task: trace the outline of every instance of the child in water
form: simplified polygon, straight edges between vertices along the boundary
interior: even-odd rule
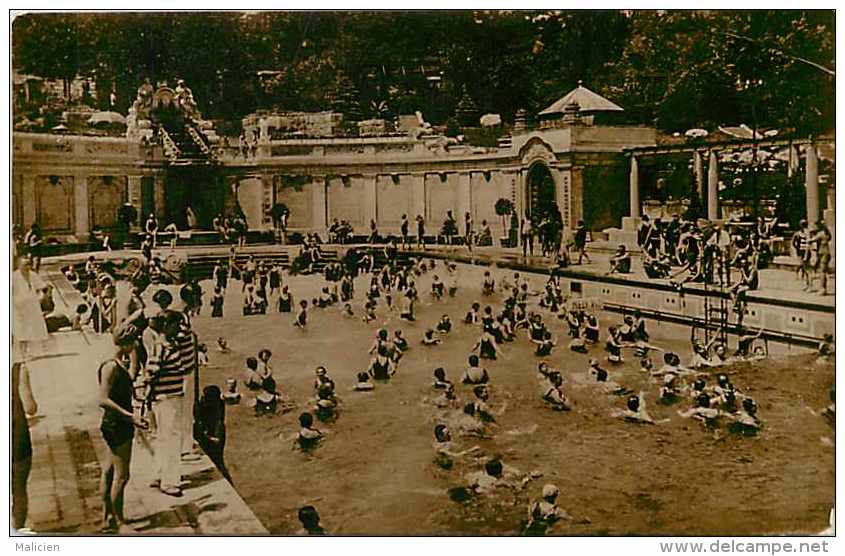
[[[353,389],[355,391],[370,391],[374,390],[374,385],[370,380],[370,375],[366,372],[362,371],[357,374],[357,381]]]
[[[448,315],[444,314],[441,318],[436,327],[437,332],[441,334],[448,334],[451,330],[452,324]]]
[[[640,392],[639,395],[635,395],[629,396],[626,402],[626,409],[612,413],[612,415],[630,422],[645,424],[655,424],[654,419],[647,413],[644,392]]]
[[[490,271],[484,271],[484,277],[482,283],[482,295],[488,296],[493,294],[495,291],[495,280],[491,276]]]
[[[305,329],[307,322],[307,310],[308,304],[307,300],[304,299],[300,301],[300,308],[297,314],[296,318],[294,322],[294,326],[303,330]]]
[[[470,311],[468,311],[464,318],[464,324],[477,324],[481,318],[479,313],[480,309],[480,305],[478,302],[474,302],[471,307]]]
[[[489,376],[486,369],[480,367],[480,363],[478,355],[474,354],[471,354],[468,359],[469,366],[466,370],[462,379],[462,384],[486,384],[489,380]]]
[[[444,285],[440,279],[438,275],[434,275],[431,287],[431,295],[435,300],[439,300],[443,297],[444,293]]]
[[[432,385],[433,388],[439,390],[447,390],[453,387],[453,383],[447,379],[445,370],[442,366],[435,369],[433,374],[434,378]]]
[[[308,451],[317,447],[317,446],[323,438],[323,433],[317,429],[313,427],[313,416],[309,413],[305,412],[300,415],[299,422],[301,427],[297,437],[297,443],[300,449],[304,451]]]
[[[555,343],[550,332],[546,330],[543,336],[543,339],[539,341],[533,341],[536,345],[535,355],[544,357],[550,355],[552,351],[556,344]]]
[[[442,340],[434,336],[434,329],[427,329],[424,334],[424,336],[421,342],[425,346],[434,346],[440,344]]]

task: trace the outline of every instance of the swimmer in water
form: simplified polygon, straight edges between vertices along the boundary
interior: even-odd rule
[[[630,395],[626,401],[626,409],[611,413],[615,417],[621,418],[629,422],[644,424],[655,424],[654,420],[647,412],[644,392],[640,391],[639,395]]]
[[[471,354],[468,359],[469,366],[466,370],[463,376],[462,381],[463,384],[485,384],[489,382],[490,378],[486,369],[480,367],[479,357],[475,354]]]
[[[433,329],[427,329],[424,334],[424,336],[421,342],[424,346],[434,346],[439,344],[443,341],[439,338],[435,337]]]
[[[366,372],[361,371],[357,375],[357,381],[353,388],[354,391],[370,391],[374,390],[374,385],[370,380],[370,375]]]
[[[556,500],[559,494],[559,489],[553,484],[545,484],[542,490],[541,499],[535,501],[528,506],[528,520],[524,533],[528,536],[543,536],[557,522],[563,519],[569,520],[573,519],[568,513],[557,505]]]
[[[448,334],[452,328],[452,324],[448,315],[444,314],[441,318],[436,327],[437,332],[441,334]]]
[[[454,465],[455,460],[460,459],[469,454],[478,454],[480,447],[475,445],[465,450],[456,450],[453,444],[451,432],[447,425],[440,423],[435,426],[434,431],[435,441],[433,445],[436,453],[435,462],[438,466],[444,469],[451,469]]]

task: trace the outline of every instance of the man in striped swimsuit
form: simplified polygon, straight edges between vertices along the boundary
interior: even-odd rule
[[[152,411],[156,421],[156,432],[154,446],[155,466],[154,483],[163,493],[173,496],[181,496],[181,462],[183,427],[183,418],[186,384],[185,376],[190,372],[183,359],[184,332],[183,317],[179,312],[164,310],[152,319],[151,325],[145,333],[145,342],[148,351],[147,372],[151,386]]]

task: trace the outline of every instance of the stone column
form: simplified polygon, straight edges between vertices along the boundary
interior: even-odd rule
[[[416,233],[415,222],[416,215],[422,215],[425,219],[426,209],[425,173],[410,174],[411,192],[411,205],[410,214],[408,214],[409,226],[413,233]]]
[[[377,174],[363,174],[363,188],[364,192],[363,205],[363,221],[364,229],[361,233],[369,234],[370,230],[370,221],[377,221]]]
[[[164,174],[156,174],[155,177],[153,186],[154,190],[154,200],[155,214],[160,226],[163,227],[166,223],[166,201],[165,197],[166,193],[166,182]],[[145,220],[148,215],[144,215],[144,220]]]
[[[807,144],[805,158],[805,179],[806,199],[807,221],[812,225],[819,220],[819,189],[818,166],[818,158],[815,144],[811,142]]]
[[[641,214],[641,210],[639,190],[639,182],[638,161],[636,155],[631,155],[630,160],[629,188],[630,190],[630,204],[629,215],[633,218],[639,218]]]
[[[22,195],[22,221],[19,223],[25,232],[32,223],[36,222],[37,215],[36,182],[36,176],[31,174],[23,174],[22,179],[21,193]]]
[[[693,153],[693,163],[696,191],[699,197],[699,198],[703,198],[704,190],[703,162],[701,152],[696,149]]]
[[[136,210],[139,216],[135,221],[131,223],[130,231],[138,231],[140,228],[140,220],[146,220],[143,214],[142,199],[142,176],[135,176],[131,175],[127,177],[128,189],[128,201]]]
[[[708,218],[710,221],[719,219],[718,188],[719,180],[717,151],[711,150],[709,154],[708,179],[707,212]]]
[[[573,167],[571,170],[571,200],[570,204],[571,208],[570,215],[571,221],[576,225],[579,220],[583,220],[583,175],[581,167]]]
[[[86,238],[89,231],[89,197],[88,190],[87,175],[83,173],[78,172],[73,175],[74,205],[74,227],[75,235],[80,239]]]
[[[520,169],[515,173],[514,180],[514,209],[516,212],[518,221],[520,221],[524,218],[526,209],[525,204],[525,176],[526,172]]]
[[[312,228],[316,233],[324,234],[327,229],[327,207],[326,176],[320,175],[316,175],[312,177],[311,185],[312,201]]]
[[[262,190],[262,223],[265,229],[271,230],[273,226],[271,212],[275,199],[272,175],[268,174],[261,174]]]
[[[559,168],[555,170],[555,181],[557,190],[558,204],[563,221],[564,230],[572,229],[574,225],[571,218],[571,205],[572,201],[571,194],[571,173],[569,169],[561,169]]]

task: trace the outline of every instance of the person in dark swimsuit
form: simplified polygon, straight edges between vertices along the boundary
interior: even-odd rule
[[[228,277],[226,268],[216,264],[212,272],[214,281],[216,285],[216,287],[222,290],[226,289]]]
[[[595,344],[599,342],[600,336],[600,328],[596,316],[591,315],[587,318],[584,330],[584,341],[589,344]]]
[[[100,429],[104,439],[111,453],[111,458],[101,473],[100,487],[104,505],[104,529],[125,532],[133,531],[126,523],[123,511],[124,490],[128,481],[132,451],[132,443],[135,427],[146,428],[146,423],[134,415],[132,406],[134,377],[130,375],[128,359],[130,353],[134,350],[138,338],[132,334],[120,334],[114,338],[116,349],[114,357],[101,364],[98,370],[99,392],[99,405],[103,410]]]
[[[482,295],[488,296],[493,294],[495,290],[495,280],[491,276],[490,271],[485,271],[483,280],[482,285]]]
[[[436,327],[437,332],[443,334],[447,334],[451,331],[452,325],[448,315],[444,314],[441,318]]]
[[[494,360],[497,359],[497,345],[494,337],[489,330],[485,330],[482,334],[474,347],[471,351],[477,351],[481,358]]]
[[[22,363],[14,363],[12,367],[12,503],[12,525],[14,529],[21,530],[25,525],[28,513],[28,497],[27,486],[32,460],[32,445],[27,416],[36,414],[38,408],[31,390],[28,371]]]
[[[313,428],[313,416],[308,412],[300,414],[299,421],[301,427],[296,440],[300,449],[304,451],[309,451],[317,447],[323,436],[322,432],[317,429]]]
[[[288,313],[292,311],[293,300],[292,296],[288,290],[288,286],[283,286],[282,291],[278,300],[278,311],[282,313]]]
[[[294,326],[303,329],[306,327],[307,321],[307,308],[308,304],[306,300],[300,300],[300,309],[294,322]]]
[[[341,301],[346,302],[351,301],[354,296],[354,283],[351,276],[349,274],[345,274],[341,280]]]
[[[380,380],[385,381],[390,379],[395,372],[395,369],[392,361],[389,356],[388,350],[386,345],[381,345],[371,362],[369,370],[370,375],[376,380]]]
[[[210,385],[205,387],[198,405],[194,425],[194,436],[202,449],[208,456],[224,477],[231,483],[232,480],[224,461],[224,453],[226,437],[225,416],[225,407],[226,403],[219,387],[215,385]]]
[[[216,287],[213,294],[211,301],[212,311],[211,318],[219,318],[223,317],[223,310],[224,298],[221,289],[218,287]]]

